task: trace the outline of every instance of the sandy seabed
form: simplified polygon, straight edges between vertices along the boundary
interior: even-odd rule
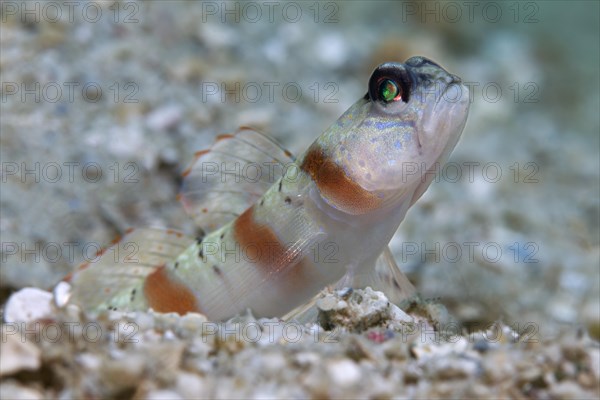
[[[598,398],[600,391],[600,309],[599,154],[598,3],[539,2],[528,8],[503,6],[498,22],[476,11],[473,18],[452,19],[439,2],[439,19],[427,17],[420,2],[296,3],[301,17],[275,12],[272,20],[261,2],[262,17],[253,22],[253,9],[232,1],[233,15],[225,15],[222,2],[150,2],[97,2],[69,11],[33,1],[28,16],[22,2],[3,2],[0,29],[1,114],[0,155],[2,160],[0,296],[4,305],[0,362],[0,397],[5,398],[262,398],[266,397],[415,398]],[[25,304],[7,308],[8,297],[23,287],[51,288],[78,264],[131,226],[164,226],[195,235],[196,228],[175,199],[183,172],[197,151],[210,146],[216,134],[233,131],[240,125],[253,125],[271,134],[298,154],[364,92],[371,70],[382,61],[403,61],[414,54],[433,58],[471,84],[473,99],[468,124],[447,168],[410,212],[391,243],[398,262],[418,288],[424,301],[402,311],[389,304],[383,295],[370,291],[324,292],[319,321],[307,325],[243,316],[222,326],[197,315],[177,316],[151,313],[86,315],[73,308],[56,308],[48,291],[25,292]],[[555,29],[566,20],[579,22],[565,30]],[[354,304],[360,296],[370,307]]]

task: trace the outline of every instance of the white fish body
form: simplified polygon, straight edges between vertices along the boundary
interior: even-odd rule
[[[117,260],[111,255],[119,253],[108,251],[93,265],[83,265],[69,278],[73,286],[70,301],[92,310],[110,309],[133,310],[152,308],[160,312],[200,312],[215,320],[223,320],[249,308],[258,316],[281,316],[308,301],[327,285],[361,286],[368,285],[385,292],[391,299],[398,301],[413,294],[414,288],[396,266],[387,245],[410,207],[425,191],[435,176],[436,164],[441,167],[458,141],[466,121],[469,104],[468,91],[458,78],[431,61],[421,57],[414,57],[403,63],[386,63],[379,66],[370,77],[367,95],[356,102],[297,159],[266,136],[248,128],[241,128],[235,135],[221,135],[211,149],[197,153],[197,159],[185,175],[181,198],[186,210],[208,234],[194,240],[172,230],[140,229],[128,233],[116,246],[132,245],[136,252]]]

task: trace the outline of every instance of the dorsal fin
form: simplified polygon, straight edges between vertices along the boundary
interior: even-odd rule
[[[251,205],[255,203],[283,174],[287,166],[295,161],[293,155],[269,136],[250,127],[241,127],[233,134],[219,135],[210,149],[197,152],[196,157],[191,166],[184,171],[183,185],[179,197],[186,211],[200,228],[207,232],[214,230],[238,216]]]
[[[117,309],[123,311],[142,310],[148,307],[143,294],[143,287],[146,277],[154,272],[159,268],[172,261],[188,247],[194,240],[175,230],[155,228],[129,230],[120,240],[113,242],[111,246],[101,251],[95,260],[81,265],[70,275],[65,278],[72,286],[70,302],[77,304],[86,310]]]

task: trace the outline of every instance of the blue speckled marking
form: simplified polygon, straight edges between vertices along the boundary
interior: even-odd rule
[[[375,121],[370,119],[364,121],[360,126],[370,127],[374,127],[378,130],[383,130],[393,128],[410,127],[414,127],[413,121]]]
[[[375,127],[380,130],[392,128],[395,128],[412,125],[410,121],[386,121],[382,122],[375,122]]]

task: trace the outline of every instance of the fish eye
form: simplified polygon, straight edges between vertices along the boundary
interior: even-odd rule
[[[402,64],[394,63],[385,63],[376,68],[369,81],[369,96],[372,101],[382,103],[385,105],[403,100],[404,104],[408,102],[410,93],[411,81],[409,74]]]

